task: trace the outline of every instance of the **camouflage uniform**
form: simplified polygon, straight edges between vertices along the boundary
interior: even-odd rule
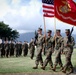
[[[43,46],[43,50],[45,56],[46,54],[46,44],[44,42]]]
[[[20,42],[19,47],[19,56],[21,56],[22,52],[22,42]]]
[[[53,68],[52,56],[53,48],[53,37],[52,36],[48,36],[46,40],[47,47],[46,45],[47,49],[46,47],[47,51],[47,52],[46,56],[47,54],[45,61],[44,61],[42,69],[45,70],[45,68],[49,62],[50,67]],[[51,30],[48,30],[48,33],[51,33]]]
[[[5,45],[5,53],[7,58],[8,58],[10,47],[8,42],[6,42]]]
[[[15,46],[16,56],[17,58],[19,55],[19,46],[18,41]]]
[[[1,57],[5,56],[5,52],[4,43],[1,43]]]
[[[14,52],[15,46],[13,42],[11,42],[10,45],[10,56],[14,56]]]
[[[27,56],[28,52],[28,45],[25,41],[23,45],[22,44],[22,49],[24,53],[24,56]]]
[[[1,42],[0,45],[0,57],[1,55],[1,48],[2,50],[1,46]]]
[[[70,68],[70,70],[69,73],[73,72],[73,66],[71,61],[72,53],[73,53],[73,47],[75,44],[74,38],[71,36],[71,42],[70,41],[68,41],[68,36],[64,37],[64,54],[65,54],[65,58],[66,58],[66,63],[65,62],[64,69],[63,69],[63,72],[66,72],[67,68]],[[70,32],[70,30],[69,29],[66,29],[66,32]],[[68,41],[68,42],[67,42]]]
[[[30,58],[33,59],[34,55],[35,48],[34,43],[34,41],[31,41],[29,44],[30,54]]]
[[[39,64],[39,61],[42,67],[43,65],[43,61],[42,56],[42,52],[43,42],[42,44],[44,37],[43,39],[43,35],[42,34],[38,34],[38,37],[36,42],[37,44],[37,50],[36,61],[35,60],[36,67],[33,67],[33,69],[37,69]],[[41,30],[43,29],[39,28],[40,31],[43,31]]]
[[[63,66],[61,58],[61,54],[63,43],[63,39],[61,35],[59,37],[58,35],[56,36],[54,41],[56,42],[55,45],[55,59],[54,68],[51,70],[55,71],[56,70],[56,66],[59,64],[62,70]],[[56,32],[60,32],[60,30],[56,30]]]

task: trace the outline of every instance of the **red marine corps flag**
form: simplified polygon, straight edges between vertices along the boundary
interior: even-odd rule
[[[74,0],[54,0],[55,13],[55,17],[64,22],[69,23],[67,24],[71,24],[75,26],[76,26],[76,2],[75,4]]]

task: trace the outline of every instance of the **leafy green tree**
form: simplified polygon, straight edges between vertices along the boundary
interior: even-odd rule
[[[13,30],[13,29],[9,27],[10,26],[6,24],[2,21],[1,23],[0,21],[0,37],[2,38],[6,38],[4,39],[8,38],[9,40],[13,39],[11,40],[16,40],[19,36],[19,32],[18,34],[17,30]]]

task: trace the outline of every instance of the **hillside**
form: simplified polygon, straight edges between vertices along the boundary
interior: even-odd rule
[[[18,40],[24,42],[22,41],[26,41],[30,42],[31,38],[34,38],[35,34],[34,36],[34,32],[28,32],[30,33],[26,33],[20,34],[20,38],[19,36]],[[76,35],[74,34],[71,35],[75,38],[75,42],[76,40]],[[61,33],[64,38],[65,34],[66,33]],[[52,35],[54,34],[53,32]]]
[[[18,40],[24,42],[22,41],[26,41],[30,42],[31,38],[34,38],[34,32],[28,32],[30,33],[26,33],[20,34],[20,35],[18,39]]]

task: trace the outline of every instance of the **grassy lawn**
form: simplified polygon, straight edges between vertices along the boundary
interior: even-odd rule
[[[33,60],[31,60],[29,56],[26,57],[21,57],[15,58],[17,57],[5,58],[0,58],[0,73],[25,73],[23,72],[27,73],[30,72],[28,73],[35,72],[53,72],[49,69],[49,65],[47,66],[45,71],[44,71],[40,69],[40,64],[39,67],[37,70],[32,69],[33,66],[35,66],[35,56]],[[76,67],[76,48],[73,53],[72,60],[72,64],[73,62],[74,67]],[[62,57],[63,65],[65,62],[65,57],[63,54]],[[53,61],[54,63],[55,55],[54,53],[52,57]],[[59,65],[57,68],[57,71],[59,71]],[[43,56],[43,58],[44,60],[46,56]]]

